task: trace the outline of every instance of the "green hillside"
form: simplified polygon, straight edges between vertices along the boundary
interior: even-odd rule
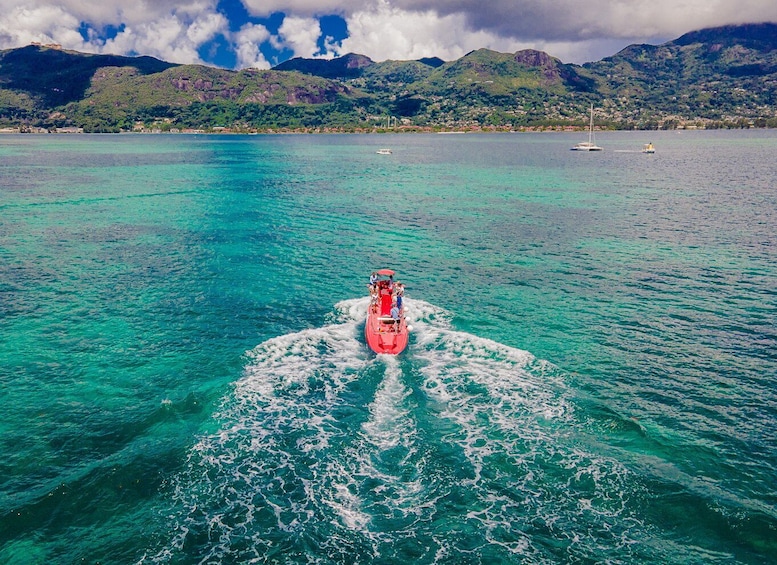
[[[586,66],[592,73],[601,78],[601,92],[605,101],[628,122],[639,122],[642,116],[651,116],[655,121],[674,115],[677,120],[697,117],[709,121],[735,122],[742,121],[755,121],[757,125],[774,124],[777,83],[777,25],[771,24],[732,26],[689,33],[676,40],[660,46],[632,45],[614,56]]]
[[[305,112],[293,112],[288,109],[336,105],[341,98],[345,101],[359,97],[348,95],[349,88],[340,83],[292,72],[270,71],[243,71],[237,72],[196,65],[186,65],[168,69],[150,76],[145,76],[120,68],[102,68],[96,72],[84,98],[67,106],[63,112],[79,123],[86,123],[93,129],[99,129],[102,124],[118,125],[121,129],[131,129],[135,122],[170,124],[183,128],[209,129],[216,126],[225,127],[241,123],[246,130],[259,122],[265,127],[273,126],[274,122],[259,115],[266,112],[270,116],[289,115],[289,120],[282,123],[283,127],[299,126]],[[296,113],[300,119],[292,118]]]
[[[80,127],[88,131],[114,131],[138,129],[229,129],[235,131],[298,130],[368,131],[390,125],[407,129],[495,129],[583,127],[589,105],[595,104],[597,125],[614,128],[738,127],[777,126],[777,24],[754,24],[695,31],[663,45],[633,45],[608,58],[582,66],[567,64],[541,51],[525,50],[510,54],[480,49],[448,63],[435,58],[412,61],[373,61],[362,55],[351,54],[332,60],[292,59],[269,71],[234,71],[197,65],[176,65],[150,58],[84,54],[40,45],[0,51],[0,127],[15,127],[27,130]]]

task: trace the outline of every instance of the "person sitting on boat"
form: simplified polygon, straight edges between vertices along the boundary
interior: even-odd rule
[[[389,291],[393,292],[394,288],[394,286],[393,275],[390,275],[388,280],[387,287],[389,290]]]
[[[370,287],[373,287],[378,280],[378,276],[376,272],[373,272],[370,277],[370,284],[369,282]]]

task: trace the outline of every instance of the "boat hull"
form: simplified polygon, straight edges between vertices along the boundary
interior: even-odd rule
[[[395,321],[389,316],[380,316],[377,306],[370,306],[367,319],[365,326],[365,337],[368,345],[375,353],[395,355],[400,353],[406,348],[409,337],[409,333],[404,316],[400,316],[400,320]]]
[[[604,148],[586,142],[582,142],[572,147],[571,150],[576,151],[602,151]]]

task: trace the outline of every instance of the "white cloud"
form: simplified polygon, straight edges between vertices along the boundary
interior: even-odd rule
[[[49,43],[58,43],[69,48],[76,49],[84,47],[84,40],[78,32],[79,20],[58,7],[34,7],[12,6],[7,10],[0,11],[0,48],[10,48],[28,44],[32,42]]]
[[[148,55],[176,63],[202,63],[197,50],[218,35],[229,35],[227,18],[215,11],[215,1],[208,0],[174,4],[168,0],[135,4],[107,0],[103,2],[64,0],[55,5],[17,0],[0,0],[0,48],[14,48],[34,42],[61,44],[64,48],[87,52]],[[114,38],[105,40],[99,37],[100,28],[109,24],[119,28],[123,23],[124,27]],[[82,22],[87,22],[91,27],[86,40],[80,34]]]
[[[217,35],[226,33],[229,27],[229,22],[221,13],[205,13],[204,16],[196,18],[191,24],[186,31],[186,36],[194,45],[199,46],[209,41]]]
[[[104,45],[98,47],[100,52],[124,54],[140,54],[153,56],[166,61],[187,64],[202,63],[197,49],[220,34],[225,35],[229,34],[227,19],[217,13],[204,13],[192,20],[181,14],[169,14],[163,17],[134,25],[127,25],[115,38],[105,41]]]
[[[342,14],[360,10],[371,3],[369,0],[266,0],[241,0],[248,12],[255,16],[266,16],[278,12],[300,16],[305,16],[309,17],[333,14]]]
[[[319,50],[317,42],[321,34],[321,28],[317,19],[288,16],[284,18],[283,22],[279,28],[278,33],[282,46],[292,50],[295,57],[313,57]]]
[[[374,10],[355,13],[346,18],[350,36],[341,42],[340,53],[352,52],[364,54],[375,60],[397,59],[406,60],[436,56],[446,60],[453,60],[474,49],[488,47],[499,50],[514,51],[528,46],[517,41],[498,37],[485,31],[475,31],[468,29],[463,15],[455,14],[440,16],[433,11],[419,12],[411,12],[392,7],[387,1],[381,1]]]
[[[101,50],[107,52],[125,54],[140,53],[179,63],[192,63],[198,60],[196,50],[192,49],[190,41],[181,41],[185,36],[186,31],[179,19],[169,16],[158,20],[133,26],[129,25],[114,38],[106,41]]]
[[[62,13],[81,21],[85,21],[97,27],[124,23],[130,25],[149,22],[172,13],[184,14],[186,19],[193,20],[201,14],[215,12],[218,0],[142,0],[138,1],[110,0],[0,0],[0,14],[8,13],[17,8],[24,8],[32,11],[39,10],[48,10],[56,8]]]
[[[260,51],[259,46],[270,39],[270,33],[264,26],[253,24],[245,24],[238,32],[233,35],[237,60],[237,69],[247,68],[268,69],[272,66]]]

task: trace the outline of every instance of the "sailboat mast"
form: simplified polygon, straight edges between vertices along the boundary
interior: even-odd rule
[[[589,133],[589,144],[592,144],[593,140],[593,104],[591,104],[590,112]]]

